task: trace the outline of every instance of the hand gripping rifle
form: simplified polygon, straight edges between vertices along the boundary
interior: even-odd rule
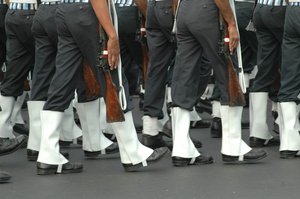
[[[105,95],[106,109],[106,119],[108,123],[119,122],[125,121],[124,113],[123,113],[119,100],[116,87],[112,80],[110,69],[108,62],[107,40],[107,36],[103,28],[100,25],[100,32],[99,30],[100,38],[100,43],[101,49],[100,53],[99,58],[100,63],[99,66],[102,70],[105,77],[106,87]]]
[[[221,14],[219,14],[220,22],[219,21],[220,26],[220,30],[221,34],[220,33],[219,50],[219,54],[224,56],[225,58],[228,71],[228,90],[229,102],[229,106],[242,106],[246,105],[245,98],[240,86],[236,71],[235,71],[234,67],[229,51],[229,35],[226,22],[224,20]]]

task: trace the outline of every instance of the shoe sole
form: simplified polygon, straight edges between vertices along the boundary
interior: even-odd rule
[[[7,155],[13,153],[24,146],[26,142],[26,139],[28,138],[26,138],[21,142],[20,143],[17,147],[12,150],[8,152],[1,153],[0,156],[2,156]]]
[[[203,162],[196,162],[192,164],[189,163],[191,162],[186,161],[188,162],[176,161],[172,160],[173,166],[178,167],[183,167],[197,165],[202,165],[211,164],[215,161],[213,160],[214,159]]]
[[[130,166],[131,167],[124,167],[124,170],[127,172],[136,172],[139,168],[143,167],[143,164],[142,163],[138,163],[138,164]],[[167,154],[169,150],[166,150],[159,158],[154,161],[151,161],[147,162],[147,166],[151,164],[155,163],[159,161]]]
[[[47,175],[62,174],[68,174],[75,173],[79,173],[83,171],[83,169],[66,170],[62,170],[62,172],[60,173],[57,172],[57,169],[43,169],[37,168],[37,175]]]
[[[267,158],[267,154],[264,154],[264,155],[258,158],[254,159],[245,159],[242,161],[237,160],[239,159],[232,161],[230,161],[225,159],[225,161],[223,158],[223,163],[226,164],[244,164],[251,163],[255,163],[260,160],[265,158],[266,156]]]

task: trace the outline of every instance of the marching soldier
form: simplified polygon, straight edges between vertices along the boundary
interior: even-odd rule
[[[47,100],[41,112],[42,130],[41,146],[38,158],[37,169],[37,174],[72,173],[82,172],[83,166],[81,163],[71,163],[59,153],[58,138],[64,110],[68,107],[73,97],[77,80],[83,78],[82,69],[83,56],[94,71],[94,75],[101,83],[102,91],[105,90],[105,83],[103,75],[99,76],[97,65],[97,60],[99,48],[99,43],[98,23],[102,25],[108,36],[108,57],[110,68],[112,70],[112,76],[115,76],[115,69],[118,62],[119,50],[119,45],[115,30],[112,25],[108,11],[106,0],[84,0],[74,1],[62,0],[57,9],[56,14],[56,22],[58,34],[58,49],[56,59],[56,70],[49,89]],[[116,135],[119,144],[121,160],[123,166],[126,171],[134,171],[143,166],[147,166],[147,162],[157,162],[167,151],[166,147],[155,150],[155,151],[142,145],[138,140],[131,115],[130,106],[125,115],[125,122],[110,123]],[[74,20],[74,18],[80,18],[80,20]]]
[[[168,69],[174,59],[176,47],[173,39],[172,41],[173,14],[172,9],[172,0],[164,0],[160,1],[156,0],[149,0],[147,4],[146,21],[146,30],[149,60],[149,64],[147,74],[147,80],[145,86],[144,105],[143,128],[143,142],[148,146],[154,148],[164,146],[166,145],[158,131],[158,120],[163,117],[162,112],[163,105],[165,102],[166,85],[167,81]]]
[[[2,82],[1,88],[0,103],[1,108],[0,115],[0,156],[9,154],[17,150],[25,144],[26,140],[26,136],[22,135],[15,137],[13,133],[12,127],[10,124],[10,116],[11,116],[15,100],[23,92],[23,83],[31,66],[32,51],[25,49],[25,45],[29,44],[28,49],[30,49],[31,42],[30,32],[31,10],[21,10],[21,7],[16,8],[16,5],[26,5],[18,1],[11,1],[10,8],[6,15],[4,24],[4,16],[7,9],[6,2],[1,0],[0,6],[1,12],[1,19],[0,23],[1,33],[1,67],[5,59],[5,46],[3,42],[5,38],[4,25],[7,37],[7,72]],[[8,173],[0,171],[0,182],[6,182],[11,178]],[[26,44],[28,38],[29,42]],[[28,5],[33,5],[31,4],[25,4]]]
[[[222,131],[223,135],[221,152],[224,163],[233,163],[241,161],[247,162],[256,161],[266,157],[266,152],[259,150],[252,150],[241,138],[241,122],[242,106],[229,106],[228,83],[228,76],[225,59],[218,54],[218,42],[220,37],[219,26],[219,17],[218,10],[228,25],[229,39],[230,37],[229,49],[231,54],[236,47],[239,39],[233,14],[228,1],[220,0],[211,1],[209,0],[183,0],[179,6],[177,21],[177,38],[178,46],[172,84],[172,90],[173,108],[172,106],[173,142],[172,160],[174,166],[184,166],[202,164],[209,164],[213,162],[212,156],[205,156],[199,153],[191,141],[189,135],[190,112],[195,104],[197,99],[194,93],[198,88],[198,74],[201,58],[204,52],[213,67],[216,78],[219,83],[221,95],[221,104],[220,108],[222,124]]]
[[[28,103],[30,122],[30,132],[27,149],[27,159],[31,161],[35,161],[37,160],[40,148],[41,136],[41,121],[40,112],[43,108],[48,97],[48,90],[55,71],[55,62],[56,58],[58,37],[55,20],[55,12],[60,2],[59,0],[42,0],[42,3],[36,13],[34,19],[32,29],[36,44],[35,69],[33,72],[31,96],[31,99]],[[84,82],[80,81],[78,85],[78,101],[81,103],[76,103],[77,112],[81,120],[81,126],[83,130],[83,133],[80,131],[74,122],[73,107],[71,103],[64,112],[61,131],[59,135],[60,140],[72,140],[77,138],[83,134],[83,147],[85,157],[90,158],[94,158],[105,152],[106,153],[114,153],[118,152],[118,148],[117,144],[110,141],[100,132],[99,121],[99,101],[98,97],[86,100]],[[62,152],[65,158],[69,156],[66,152]]]
[[[0,105],[2,109],[0,113],[0,121],[1,137],[6,137],[13,138],[15,137],[13,133],[12,126],[10,122],[13,111],[17,98],[22,95],[23,91],[24,81],[26,80],[29,70],[33,68],[34,62],[34,40],[30,31],[33,17],[37,6],[36,0],[12,0],[8,11],[6,15],[5,24],[7,40],[7,63],[6,72],[3,80],[1,86]]]
[[[152,148],[156,148],[167,145],[159,132],[164,124],[160,125],[160,121],[158,121],[164,117],[163,109],[165,101],[166,85],[167,87],[168,79],[172,79],[172,72],[174,64],[174,59],[176,51],[176,42],[172,32],[174,20],[173,9],[172,10],[174,4],[172,0],[149,0],[148,3],[144,0],[136,1],[142,13],[146,16],[146,28],[149,62],[147,74],[147,80],[145,85],[143,127],[143,132],[142,143]],[[208,124],[198,119],[198,126],[202,126],[207,127]],[[201,142],[193,139],[193,142],[197,143],[197,147],[201,147]],[[167,95],[170,95],[170,83],[167,89]],[[204,71],[202,80],[207,79]],[[207,64],[208,67],[210,71],[210,65]]]
[[[300,47],[299,49],[300,35],[300,22],[299,18],[300,14],[300,0],[289,0],[289,4],[286,9],[282,49],[281,81],[281,86],[278,95],[279,106],[280,134],[280,158],[291,159],[299,156],[300,147],[299,124],[299,118],[298,120],[299,110],[297,106],[300,102],[298,96],[300,92],[299,66],[300,62],[299,57]]]
[[[278,0],[269,0],[271,1],[258,0],[258,3],[254,10],[253,19],[254,26],[256,30],[256,34],[258,42],[258,50],[257,61],[258,71],[250,91],[250,104],[249,108],[250,116],[250,146],[255,147],[259,147],[272,144],[280,144],[273,137],[268,129],[267,120],[267,106],[268,98],[273,93],[272,101],[277,101],[277,90],[274,95],[274,89],[279,73],[279,69],[281,61],[281,48],[283,35],[284,21],[286,6],[286,1]]]
[[[249,77],[256,64],[257,54],[257,41],[255,32],[248,27],[252,18],[255,0],[235,0],[236,16],[240,35],[240,39],[242,55],[242,59],[245,81],[247,89],[249,86]],[[211,127],[210,132],[211,137],[218,138],[222,137],[222,127],[220,111],[220,93],[218,88],[218,84],[216,81],[213,94],[211,98],[212,102],[212,116],[213,118]],[[248,128],[248,124],[242,122],[242,128]],[[248,91],[245,95],[246,99],[248,99],[249,94]]]

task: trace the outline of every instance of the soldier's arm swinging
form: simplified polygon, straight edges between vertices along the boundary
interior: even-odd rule
[[[234,50],[237,46],[239,41],[239,37],[237,29],[236,24],[232,10],[229,3],[229,0],[214,0],[219,10],[227,24],[230,41],[229,45],[229,49],[232,54]]]
[[[109,12],[107,2],[106,0],[90,0],[91,4],[98,19],[99,23],[104,29],[108,37],[108,42],[107,46],[108,54],[108,60],[110,68],[113,69],[117,67],[119,56],[120,50],[119,43],[116,31],[115,30],[112,23]]]

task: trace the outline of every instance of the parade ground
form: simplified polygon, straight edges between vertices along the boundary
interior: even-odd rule
[[[109,155],[93,160],[85,159],[83,152],[78,144],[66,149],[70,154],[70,161],[76,162],[76,161],[84,163],[84,172],[77,174],[54,175],[40,176],[36,175],[36,163],[26,161],[26,149],[22,149],[8,156],[4,156],[0,157],[0,169],[8,172],[13,176],[10,183],[0,184],[0,199],[299,199],[300,188],[300,159],[287,160],[279,158],[278,147],[269,147],[265,148],[268,154],[267,158],[256,164],[249,164],[227,165],[222,162],[220,153],[221,145],[221,139],[210,138],[209,128],[205,129],[192,129],[191,134],[193,137],[201,140],[204,146],[199,151],[213,156],[215,160],[214,164],[208,165],[192,166],[181,168],[177,168],[172,165],[170,152],[159,162],[148,167],[143,168],[138,172],[128,173],[124,171],[120,161],[119,154]],[[141,124],[141,119],[142,114],[137,108],[134,112],[135,121],[137,125]],[[249,130],[245,129],[243,132],[244,141],[248,142],[249,134]],[[246,108],[243,115],[243,120],[248,120],[248,109]],[[211,117],[203,113],[202,117],[206,119]],[[272,126],[271,114],[270,116],[269,126]],[[26,117],[26,112],[24,111],[25,119]]]

